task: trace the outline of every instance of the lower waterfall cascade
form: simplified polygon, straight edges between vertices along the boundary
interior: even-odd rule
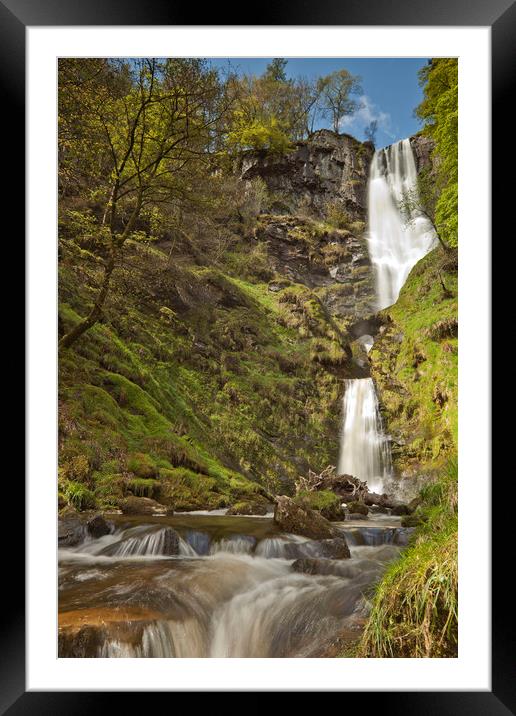
[[[370,491],[381,494],[385,481],[392,475],[392,468],[389,441],[384,433],[374,383],[372,378],[346,379],[343,401],[343,410],[341,440],[341,447],[338,465],[338,474],[348,474],[367,482]]]

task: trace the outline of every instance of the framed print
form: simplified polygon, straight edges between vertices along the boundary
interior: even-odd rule
[[[500,141],[513,59],[514,5],[408,4],[355,6],[279,7],[265,12],[259,24],[226,24],[208,8],[204,25],[190,25],[190,13],[161,4],[56,4],[2,0],[2,77],[9,144],[26,121],[27,387],[26,573],[13,578],[13,604],[6,625],[2,712],[83,713],[112,691],[332,691],[361,692],[396,713],[512,713],[516,709],[505,599],[491,590],[491,494],[490,377],[491,229],[506,211],[509,187],[498,180],[491,202],[490,178],[502,173],[489,136]],[[23,565],[22,544],[14,540],[11,562]],[[503,530],[507,515],[497,515],[495,527]]]

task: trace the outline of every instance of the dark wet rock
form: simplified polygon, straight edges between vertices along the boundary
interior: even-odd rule
[[[371,505],[373,506],[369,506],[369,509],[372,514],[388,514],[390,509],[381,505]]]
[[[171,509],[149,498],[131,496],[120,502],[120,508],[123,514],[132,515],[159,515],[170,514],[172,513]]]
[[[77,545],[83,541],[86,535],[86,528],[76,511],[69,508],[63,511],[59,517],[58,524],[58,547],[72,547]]]
[[[411,514],[412,510],[411,511],[410,507],[406,504],[401,503],[396,505],[391,509],[391,514],[397,516],[402,516]]]
[[[365,317],[354,323],[348,327],[348,333],[354,340],[366,335],[374,337],[379,332],[380,328],[386,321],[384,317],[377,314],[372,314],[369,316]]]
[[[259,515],[264,516],[267,512],[267,505],[263,502],[246,502],[242,501],[234,504],[228,510],[226,514],[229,515]]]
[[[327,559],[348,559],[351,555],[346,540],[342,535],[340,537],[328,540],[322,540],[319,544],[321,550],[320,553],[321,557]]]
[[[358,502],[351,502],[347,504],[348,513],[353,514],[358,514],[367,516],[369,512],[369,508],[364,503]]]
[[[205,532],[201,532],[196,530],[189,530],[187,533],[185,538],[187,543],[193,548],[198,555],[205,555],[209,554],[210,550],[211,536]]]
[[[402,517],[401,524],[402,527],[408,527],[406,528],[416,527],[424,523],[425,520],[423,518],[420,514],[409,514],[411,515],[406,515]]]
[[[346,518],[350,520],[367,520],[368,516],[362,513],[356,512],[351,512],[346,515]]]
[[[291,282],[286,280],[279,280],[281,281],[276,281],[270,282],[268,286],[268,290],[272,292],[278,292],[286,288],[291,285]]]
[[[292,571],[306,574],[317,575],[333,575],[352,578],[357,575],[358,569],[349,563],[328,559],[306,558],[302,558],[294,561],[291,566]]]
[[[315,511],[298,504],[291,498],[281,495],[277,499],[274,515],[274,522],[285,532],[304,536],[314,540],[333,538],[337,534],[331,523]]]
[[[411,146],[415,157],[416,169],[418,173],[422,170],[431,170],[433,167],[433,160],[431,155],[435,145],[434,140],[427,136],[419,134],[410,137]]]
[[[96,515],[88,521],[87,524],[87,529],[90,535],[95,538],[99,538],[106,535],[111,533],[112,529],[110,523],[108,523],[102,515]]]
[[[74,517],[71,515],[59,520],[57,532],[57,539],[59,547],[74,547],[82,542],[86,534],[86,530],[79,517]]]
[[[179,554],[180,542],[180,537],[178,533],[173,529],[167,526],[163,531],[163,543],[162,554],[170,556],[177,555]]]
[[[283,546],[280,554],[274,556],[280,556],[286,559],[319,559],[334,560],[347,559],[351,556],[347,542],[344,536],[340,536],[335,538],[322,540],[308,540],[304,542],[286,542]]]
[[[59,630],[58,639],[58,652],[61,657],[72,658],[85,658],[98,656],[97,654],[105,637],[102,631],[98,627],[86,625],[75,631],[69,630]]]

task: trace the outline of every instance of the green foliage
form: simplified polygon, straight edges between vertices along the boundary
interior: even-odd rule
[[[155,477],[157,472],[156,464],[155,463],[150,456],[142,453],[135,453],[128,458],[127,465],[127,469],[131,472],[138,476],[136,477],[147,479]]]
[[[332,226],[339,229],[347,229],[351,222],[350,218],[342,202],[336,200],[327,201],[325,208],[325,217],[327,222]]]
[[[249,118],[246,112],[242,108],[234,111],[232,122],[232,128],[228,135],[227,141],[229,149],[247,150],[245,149],[266,150],[272,153],[283,154],[290,148],[290,140],[287,132],[276,117]]]
[[[424,99],[415,112],[425,124],[423,131],[435,140],[435,154],[437,158],[437,181],[442,188],[435,206],[435,223],[445,243],[451,246],[457,246],[458,216],[458,62],[456,58],[434,59],[421,69],[419,75],[420,83],[424,90]]]
[[[399,560],[390,567],[375,590],[370,617],[358,646],[357,656],[377,658],[392,657],[453,657],[457,655],[458,617],[457,472],[456,456],[453,456],[438,480],[422,491],[420,512],[425,521],[416,531],[416,538]]]
[[[127,483],[127,490],[135,496],[153,498],[159,498],[160,486],[158,481],[154,479],[149,479],[135,478],[129,480]]]
[[[69,503],[77,509],[80,510],[94,509],[96,506],[95,494],[81,483],[70,481],[65,484],[63,493]]]
[[[456,447],[458,438],[458,340],[457,336],[458,286],[456,262],[450,252],[446,254],[440,249],[435,249],[414,267],[403,288],[396,304],[383,312],[391,319],[370,352],[374,376],[377,382],[389,427],[393,434],[403,434],[406,443],[401,456],[395,455],[396,468],[400,471],[432,472]],[[441,279],[446,287],[444,292]]]
[[[79,454],[72,457],[61,465],[61,479],[72,481],[79,483],[84,483],[88,482],[90,467],[87,456]]]

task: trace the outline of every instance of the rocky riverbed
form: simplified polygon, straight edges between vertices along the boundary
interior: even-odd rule
[[[332,648],[358,636],[368,609],[367,595],[371,586],[406,544],[412,530],[400,527],[400,518],[382,515],[332,524],[334,536],[319,540],[283,532],[269,515],[262,517],[244,517],[210,513],[155,516],[106,515],[95,520],[66,518],[60,522],[59,577],[59,656],[64,657],[289,657],[332,656]]]

